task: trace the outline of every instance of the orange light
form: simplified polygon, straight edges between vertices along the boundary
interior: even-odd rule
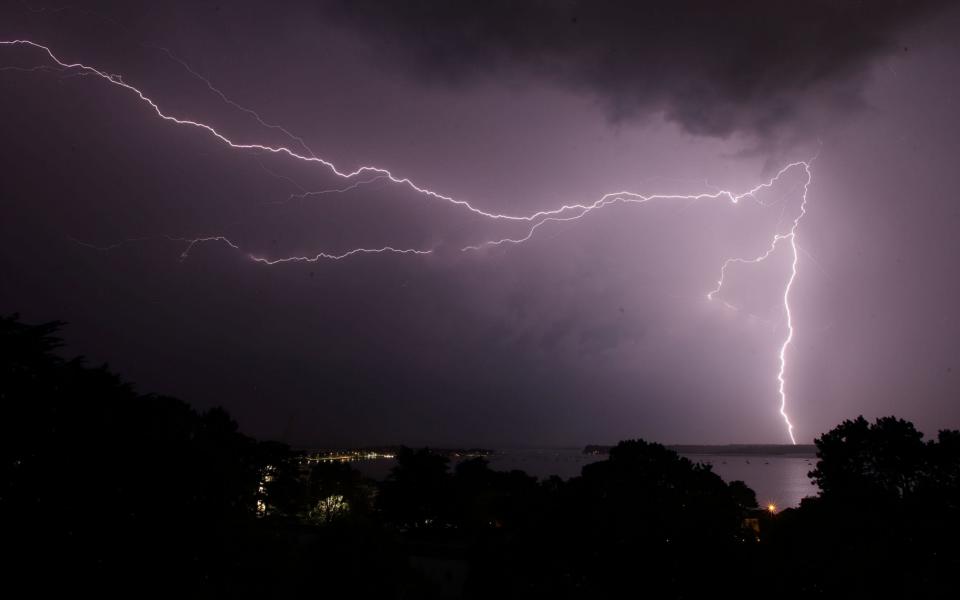
[[[774,503],[768,503],[767,508],[768,512],[772,514],[776,513],[777,507]]]

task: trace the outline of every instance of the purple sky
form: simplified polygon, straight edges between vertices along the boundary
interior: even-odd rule
[[[132,94],[93,76],[32,67],[55,65],[38,49],[0,46],[0,313],[20,312],[26,321],[65,319],[68,351],[106,362],[146,391],[177,395],[199,407],[223,404],[248,432],[297,443],[584,444],[636,437],[671,443],[786,442],[787,434],[777,408],[777,354],[786,334],[782,297],[791,258],[785,246],[761,266],[732,268],[722,298],[740,311],[706,300],[725,258],[757,255],[798,215],[803,171],[791,171],[756,203],[704,199],[606,207],[574,222],[545,224],[528,243],[461,254],[461,245],[523,233],[520,226],[484,220],[450,204],[380,180],[347,192],[290,199],[292,193],[349,186],[317,165],[227,147],[203,132],[162,121]],[[626,189],[645,194],[684,194],[753,188],[788,163],[817,155],[806,215],[798,230],[799,272],[791,297],[796,336],[788,351],[787,410],[803,443],[848,417],[898,414],[928,432],[960,426],[960,320],[957,315],[960,206],[952,188],[960,146],[959,15],[929,2],[813,2],[788,9],[761,3],[607,3],[489,2],[440,10],[429,0],[400,7],[397,3],[166,3],[152,7],[23,3],[0,9],[0,40],[27,39],[49,46],[62,60],[98,67],[143,90],[169,114],[210,123],[237,142],[300,146],[220,99],[165,51],[179,57],[234,101],[301,137],[312,151],[346,171],[370,163],[487,211],[525,214]],[[246,253],[274,258],[386,245],[435,250],[433,256],[371,255],[318,263],[256,264]],[[227,235],[242,251],[218,243],[198,244],[181,260],[186,244],[168,238]]]

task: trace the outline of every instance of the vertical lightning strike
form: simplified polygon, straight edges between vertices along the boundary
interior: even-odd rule
[[[747,198],[763,206],[768,205],[757,198],[757,193],[771,188],[788,172],[802,167],[806,176],[799,211],[787,232],[774,234],[768,250],[753,258],[731,258],[724,261],[715,287],[707,293],[708,300],[714,300],[723,288],[728,268],[735,264],[756,264],[766,260],[785,242],[789,245],[792,256],[790,274],[784,287],[783,304],[786,319],[787,335],[779,349],[778,391],[780,400],[779,412],[785,423],[791,442],[795,445],[794,427],[787,413],[786,378],[787,352],[795,333],[790,295],[798,273],[799,250],[796,241],[797,229],[806,212],[807,194],[812,178],[811,165],[814,160],[793,162],[783,167],[768,180],[741,194],[725,190],[689,195],[644,195],[627,191],[609,193],[588,204],[565,204],[557,208],[519,215],[488,212],[474,206],[468,201],[441,194],[416,184],[409,178],[397,176],[381,166],[363,165],[351,171],[340,170],[333,162],[315,155],[303,140],[280,126],[264,121],[259,114],[234,102],[208,80],[164,48],[159,48],[229,105],[249,115],[265,128],[281,131],[307,154],[285,146],[235,142],[210,124],[170,115],[140,89],[126,82],[120,77],[81,63],[69,63],[58,58],[49,47],[29,40],[0,40],[0,46],[25,46],[42,51],[56,66],[4,67],[0,69],[30,72],[51,70],[98,77],[133,94],[164,121],[200,130],[235,150],[251,150],[281,155],[293,160],[321,165],[334,175],[352,183],[341,188],[308,192],[288,178],[266,171],[272,176],[284,179],[301,189],[301,194],[291,194],[287,201],[331,193],[345,193],[358,187],[382,180],[411,189],[422,195],[454,205],[480,217],[496,221],[530,223],[524,235],[490,240],[462,247],[461,252],[476,251],[493,246],[521,244],[530,240],[540,227],[548,223],[574,221],[585,217],[593,211],[616,204],[644,204],[655,200],[672,201],[725,200],[735,205]],[[294,256],[271,258],[247,254],[250,260],[267,266],[291,262],[336,261],[363,254],[379,254],[430,255],[435,249],[398,248],[387,245],[377,248],[356,248],[339,253],[320,252],[312,256]],[[192,238],[166,236],[168,240],[187,244],[179,257],[184,261],[196,245],[211,242],[224,244],[237,251],[242,251],[239,244],[221,234]],[[108,251],[130,242],[143,241],[148,238],[134,238],[103,247],[73,239],[76,243],[103,251]],[[363,174],[373,175],[366,179],[354,179]],[[731,309],[737,308],[724,302]]]
[[[806,213],[806,205],[809,187],[812,177],[810,163],[805,163],[804,167],[806,178],[804,182],[800,212],[793,222],[792,226],[788,235],[792,254],[791,269],[791,274],[784,291],[784,309],[786,314],[788,334],[779,352],[780,366],[778,373],[778,379],[779,385],[778,389],[781,401],[780,412],[788,429],[788,433],[793,444],[796,445],[796,440],[793,433],[794,428],[786,412],[786,393],[785,389],[786,353],[794,335],[793,317],[789,300],[790,294],[797,276],[799,255],[796,241],[797,231],[800,221]]]
[[[798,272],[799,249],[796,242],[797,232],[800,222],[805,215],[809,188],[812,178],[811,166],[816,157],[808,161],[800,162],[805,174],[799,211],[787,232],[775,234],[768,249],[763,253],[753,258],[732,258],[725,261],[721,268],[720,277],[715,288],[708,292],[707,298],[712,301],[723,287],[728,267],[734,264],[755,264],[765,261],[776,251],[781,242],[788,242],[791,254],[790,275],[785,285],[783,297],[783,306],[786,318],[787,335],[779,350],[779,368],[777,376],[780,403],[779,412],[787,427],[787,431],[792,443],[797,444],[793,431],[794,427],[786,411],[787,405],[786,385],[787,351],[794,337],[794,329],[793,316],[789,300]]]
[[[798,257],[795,232],[790,232],[789,237],[792,254],[791,269],[791,274],[784,291],[783,301],[787,320],[787,326],[788,334],[779,350],[778,391],[781,401],[779,411],[787,427],[788,434],[792,443],[796,446],[796,441],[793,431],[794,427],[786,412],[787,401],[785,388],[786,384],[785,376],[786,366],[786,352],[794,336],[793,320],[789,300],[789,295],[796,278]]]

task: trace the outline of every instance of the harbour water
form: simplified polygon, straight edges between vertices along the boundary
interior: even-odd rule
[[[714,472],[721,476],[725,481],[742,480],[756,492],[758,502],[763,506],[770,504],[783,508],[799,506],[801,499],[807,496],[815,496],[819,489],[808,477],[808,472],[814,469],[816,464],[816,458],[753,455],[749,456],[740,456],[694,455],[684,455],[691,460],[711,465]]]

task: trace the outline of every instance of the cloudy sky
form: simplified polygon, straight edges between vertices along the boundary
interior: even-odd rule
[[[461,250],[491,240],[524,237],[535,222],[494,219],[442,198],[454,198],[488,214],[528,215],[568,204],[589,204],[612,191],[683,196],[747,191],[795,161],[815,159],[798,236],[798,273],[790,294],[795,336],[787,351],[786,405],[798,442],[808,442],[844,418],[898,414],[928,432],[960,426],[960,319],[957,312],[960,204],[953,190],[960,147],[959,14],[944,2],[552,2],[275,2],[47,3],[37,0],[0,8],[0,41],[28,40],[49,48],[63,63],[84,63],[144,92],[167,115],[210,125],[234,143],[284,148],[328,161],[344,174],[371,164],[443,196],[426,195],[371,170],[344,180],[323,164],[267,151],[232,148],[206,130],[165,121],[135,93],[81,68],[62,68],[36,46],[0,44],[0,313],[19,312],[26,321],[66,320],[67,351],[109,364],[145,391],[177,395],[198,407],[224,405],[248,432],[300,444],[385,443],[576,445],[636,437],[671,443],[789,442],[777,391],[778,352],[787,334],[783,297],[793,255],[783,242],[762,265],[732,265],[718,298],[707,300],[726,258],[758,257],[800,214],[806,175],[802,167],[787,170],[768,190],[738,203],[707,197],[612,203],[574,220],[543,222],[528,242]],[[387,247],[430,253],[361,253],[339,260],[256,262]]]

